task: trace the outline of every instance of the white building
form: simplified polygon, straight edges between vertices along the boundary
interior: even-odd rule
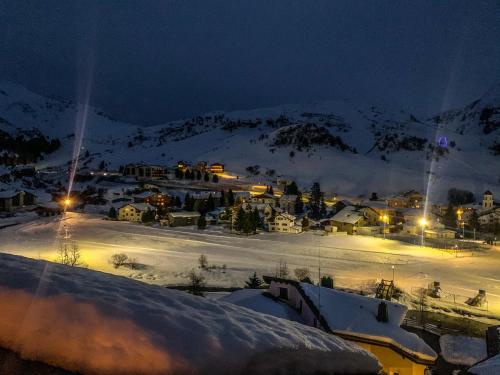
[[[155,211],[154,207],[146,203],[130,203],[123,206],[118,209],[118,220],[125,221],[134,221],[138,222],[142,221],[142,215],[146,212],[151,211]]]
[[[286,213],[280,213],[275,216],[273,220],[268,221],[268,227],[269,231],[273,231],[287,233],[301,233],[303,230],[302,226],[301,221],[298,220],[296,216]]]

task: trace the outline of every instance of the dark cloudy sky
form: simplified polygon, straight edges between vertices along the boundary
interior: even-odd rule
[[[346,97],[352,97],[396,108],[402,107],[421,115],[464,104],[482,94],[491,84],[500,81],[500,1],[417,1],[260,0],[68,1],[37,1],[1,0],[0,5],[0,78],[19,82],[40,93],[53,94],[72,99],[82,97],[81,88],[91,82],[90,101],[118,118],[138,123],[155,123],[216,109],[231,110]]]

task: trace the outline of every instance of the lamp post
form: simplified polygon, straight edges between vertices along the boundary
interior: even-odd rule
[[[426,224],[427,226],[427,221],[425,217],[422,217],[419,222],[419,223],[422,228],[421,233],[421,245],[423,248],[424,244],[424,231]]]
[[[394,284],[395,274],[395,265],[393,265],[391,266],[392,270],[392,280]]]
[[[386,238],[386,223],[388,219],[388,216],[385,214],[380,216],[380,219],[383,223],[383,235],[384,241]]]

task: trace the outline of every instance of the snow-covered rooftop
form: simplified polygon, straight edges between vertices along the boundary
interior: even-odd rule
[[[406,314],[407,307],[397,303],[386,301],[351,293],[344,292],[333,289],[320,287],[321,298],[321,314],[325,319],[330,329],[334,332],[357,336],[389,343],[408,353],[416,356],[422,359],[432,361],[436,359],[437,355],[425,342],[416,335],[401,328],[400,326]],[[318,286],[300,282],[301,287],[314,304],[318,307]],[[376,319],[380,302],[386,302],[388,309],[389,322],[381,322]]]
[[[332,220],[344,223],[354,224],[356,223],[363,218],[363,214],[358,211],[357,210],[355,206],[347,206],[342,209],[342,210],[332,217]]]
[[[472,367],[468,370],[471,374],[480,375],[496,375],[500,374],[500,354],[479,363]]]
[[[149,204],[145,203],[127,203],[120,208],[123,208],[129,206],[131,206],[135,208],[140,211],[155,210],[155,207]]]
[[[304,322],[300,315],[295,310],[285,303],[280,303],[270,298],[263,295],[266,290],[258,289],[241,289],[243,290],[238,290],[230,294],[219,299],[219,301],[232,303],[261,313],[272,315],[276,317],[299,322]]]
[[[33,358],[70,370],[86,373],[111,373],[162,374],[166,373],[217,374],[249,373],[256,374],[275,373],[283,364],[293,360],[295,370],[303,374],[326,372],[349,374],[377,374],[381,366],[375,357],[363,349],[340,338],[297,323],[252,311],[236,305],[209,300],[182,292],[146,284],[123,277],[0,253],[2,268],[0,275],[0,304],[2,311],[0,322],[0,346],[20,352],[23,358]],[[280,361],[268,361],[277,353]]]
[[[176,217],[198,217],[201,215],[197,212],[195,211],[179,211],[175,212],[171,212],[167,215],[169,215],[175,218]]]

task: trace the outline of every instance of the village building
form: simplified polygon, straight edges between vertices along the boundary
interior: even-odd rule
[[[423,207],[423,203],[425,200],[425,196],[418,192],[414,190],[409,190],[398,195],[387,199],[387,203],[389,207],[396,208],[419,208]]]
[[[191,168],[191,163],[190,163],[186,161],[182,161],[182,160],[177,162],[176,168],[181,171],[184,172]]]
[[[441,228],[435,228],[433,229],[425,229],[424,232],[424,236],[425,238],[446,239],[454,239],[456,236],[456,232],[452,230]]]
[[[117,218],[121,221],[133,221],[138,222],[142,221],[143,214],[149,211],[155,211],[155,207],[152,206],[146,203],[128,203],[118,209],[118,213]]]
[[[40,216],[52,216],[61,214],[63,211],[61,204],[53,201],[45,203],[42,204],[38,204],[35,210],[36,213]]]
[[[500,226],[500,203],[494,201],[492,191],[486,191],[483,196],[481,208],[478,212],[478,218],[479,224],[483,227],[489,227]]]
[[[408,308],[401,304],[328,288],[321,287],[297,281],[264,276],[264,281],[270,285],[268,291],[279,305],[285,304],[291,307],[293,312],[289,318],[338,336],[367,350],[377,357],[382,365],[385,373],[389,375],[424,375],[428,367],[434,364],[438,355],[420,337],[401,328]],[[262,308],[262,304],[253,305],[248,297],[245,301],[247,308],[258,310]],[[280,308],[272,308],[267,313],[271,314],[275,311],[279,312]],[[232,302],[238,304],[238,301]]]
[[[129,176],[134,177],[137,179],[158,179],[166,177],[166,171],[165,167],[157,165],[130,164],[129,164],[124,167],[123,176]]]
[[[297,195],[293,195],[283,194],[279,199],[279,205],[282,210],[291,214],[295,214],[295,206],[297,198]]]
[[[149,191],[147,191],[134,195],[133,199],[135,203],[146,203],[151,205],[157,208],[164,208],[169,206],[172,202],[172,197],[166,194],[153,192]]]
[[[303,232],[302,224],[301,220],[295,216],[285,212],[274,215],[274,220],[268,221],[268,230],[270,231],[286,233],[293,233],[297,234]]]
[[[274,207],[276,207],[278,199],[273,195],[268,193],[263,193],[255,195],[249,197],[246,201],[247,202],[253,204],[268,204]]]
[[[176,227],[185,226],[196,225],[201,215],[195,211],[179,211],[175,212],[171,212],[167,213],[166,219],[160,220],[160,224],[163,226],[167,226]]]
[[[346,232],[349,234],[357,234],[359,227],[375,227],[379,223],[380,219],[379,215],[376,211],[369,207],[359,206],[346,206],[332,217],[330,221],[331,226],[337,228],[336,232]],[[378,229],[378,233],[380,233],[380,229]]]
[[[21,190],[19,191],[11,190],[9,191],[0,191],[0,212],[12,212],[20,208],[28,206],[32,206],[36,204],[37,198],[35,194],[25,191]]]
[[[210,172],[215,174],[219,174],[224,173],[225,168],[223,164],[217,162],[210,165]]]

